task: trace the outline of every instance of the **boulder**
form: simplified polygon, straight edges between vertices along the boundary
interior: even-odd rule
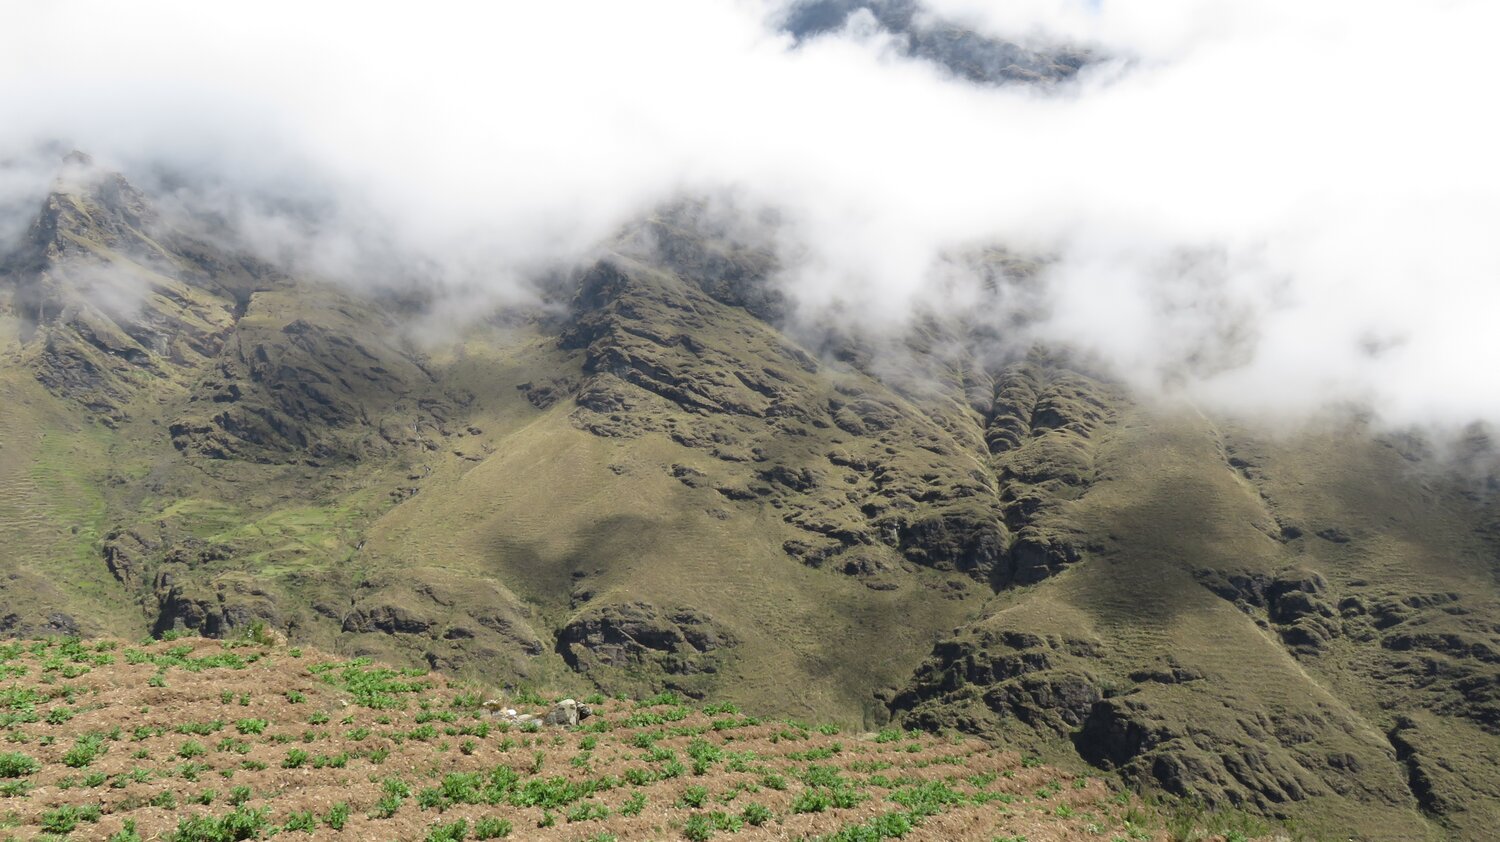
[[[564,699],[556,704],[546,715],[543,720],[546,725],[558,725],[570,727],[578,725],[581,717],[578,703],[572,699]]]

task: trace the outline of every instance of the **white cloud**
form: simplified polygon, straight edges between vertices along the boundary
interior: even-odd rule
[[[996,240],[1057,257],[1048,276],[1053,319],[1041,329],[1097,352],[1142,386],[1173,385],[1206,402],[1304,412],[1329,399],[1368,399],[1394,421],[1500,416],[1500,379],[1487,336],[1500,305],[1500,183],[1488,40],[1500,27],[1500,7],[1488,2],[1230,0],[1026,1],[933,0],[933,9],[1002,36],[1089,44],[1110,61],[1061,92],[966,86],[855,31],[795,48],[765,25],[775,8],[752,0],[558,0],[546,3],[13,3],[0,45],[0,144],[17,147],[58,136],[128,169],[160,161],[219,177],[222,195],[334,200],[333,224],[296,250],[320,270],[360,275],[371,269],[368,243],[454,284],[487,284],[503,301],[533,267],[584,253],[628,217],[676,192],[735,189],[750,201],[784,208],[808,253],[790,282],[797,298],[815,309],[841,300],[869,324],[899,323],[913,302],[934,300],[935,255],[959,246]],[[300,229],[255,201],[241,215],[274,241]]]

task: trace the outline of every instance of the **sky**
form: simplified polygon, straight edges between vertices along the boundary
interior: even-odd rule
[[[1500,29],[1500,5],[1488,0],[1010,0],[928,0],[931,16],[1041,49],[1061,43],[1095,57],[1076,80],[1048,87],[975,85],[903,53],[894,37],[857,15],[844,30],[798,44],[776,27],[786,7],[771,0],[550,0],[544,3],[40,2],[10,2],[0,45],[0,236],[22,228],[48,173],[33,151],[51,141],[78,148],[140,180],[166,167],[190,177],[179,207],[229,218],[241,237],[306,269],[358,284],[390,274],[485,296],[486,307],[526,306],[536,273],[588,257],[624,223],[679,195],[722,195],[782,213],[785,268],[777,280],[806,317],[829,313],[869,331],[900,331],[914,308],[970,313],[979,278],[954,278],[951,254],[994,245],[1042,258],[1043,317],[1017,339],[1065,343],[1095,356],[1136,387],[1222,409],[1293,417],[1352,400],[1394,424],[1500,422],[1500,369],[1490,336],[1500,308],[1500,134],[1491,39]]]

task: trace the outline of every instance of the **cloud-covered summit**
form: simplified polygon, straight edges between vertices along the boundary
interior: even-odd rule
[[[881,32],[892,38],[897,49],[906,56],[931,62],[970,82],[993,85],[1021,83],[1050,84],[1071,79],[1089,58],[1086,53],[1055,43],[1042,45],[1037,49],[982,33],[934,13],[914,0],[799,0],[788,7],[781,21],[782,28],[800,41],[862,28],[869,33]]]
[[[12,233],[43,179],[24,164],[38,144],[59,139],[166,191],[194,219],[211,219],[307,270],[366,283],[386,274],[483,292],[495,306],[531,298],[529,276],[587,254],[625,222],[675,196],[731,194],[741,206],[777,208],[785,293],[798,306],[875,327],[900,326],[913,308],[969,307],[979,278],[955,278],[949,255],[998,243],[1043,258],[1044,319],[1029,329],[1100,356],[1135,384],[1242,409],[1302,414],[1331,400],[1364,402],[1392,421],[1500,419],[1500,385],[1487,338],[1500,301],[1494,231],[1500,228],[1500,138],[1488,110],[1488,38],[1500,20],[1489,2],[1077,2],[1073,0],[878,2],[786,32],[800,6],[745,0],[568,1],[526,5],[34,2],[14,5],[0,45],[0,157],[13,162],[0,179],[0,234]],[[922,33],[957,32],[970,43],[1012,44],[1034,56],[1045,46],[1091,56],[1063,85],[981,84],[920,48]]]

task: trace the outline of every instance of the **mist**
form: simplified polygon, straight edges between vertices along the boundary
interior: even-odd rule
[[[533,305],[537,274],[589,257],[624,223],[677,196],[729,195],[737,206],[778,210],[779,284],[803,322],[833,317],[854,329],[899,333],[915,310],[962,313],[1011,326],[1011,341],[1063,343],[1100,360],[1137,389],[1230,410],[1297,418],[1334,403],[1358,402],[1390,424],[1500,422],[1500,381],[1488,332],[1500,305],[1500,171],[1488,49],[1500,12],[1493,2],[1204,1],[930,0],[926,14],[1038,50],[1066,47],[1092,56],[1076,76],[1049,85],[979,84],[914,55],[867,13],[853,14],[842,28],[799,42],[779,28],[787,7],[755,0],[562,1],[538,4],[35,2],[13,4],[0,48],[0,159],[31,162],[44,143],[76,147],[152,188],[179,217],[220,223],[249,245],[297,269],[355,284],[420,282],[501,308]],[[1035,317],[1021,327],[951,255],[996,245],[1040,259]],[[29,163],[0,179],[0,236],[23,231],[40,180]]]

